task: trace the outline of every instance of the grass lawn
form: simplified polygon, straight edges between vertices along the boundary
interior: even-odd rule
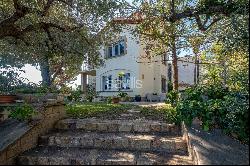
[[[171,106],[171,105],[168,104],[160,107],[141,107],[139,108],[140,112],[146,119],[159,120],[170,122],[177,122],[177,114],[176,109]]]
[[[86,118],[95,117],[103,119],[114,119],[124,113],[129,114],[127,110],[133,109],[139,112],[133,113],[133,116],[128,119],[132,119],[143,118],[153,120],[159,120],[169,122],[176,122],[177,120],[177,116],[175,108],[171,107],[170,105],[166,105],[158,107],[149,106],[145,107],[142,107],[130,104],[109,104],[101,102],[92,102],[94,103],[87,102],[83,102],[85,103],[80,103],[68,104],[66,107],[67,114],[71,117],[78,118]]]
[[[74,117],[79,118],[98,117],[104,117],[108,116],[111,117],[116,116],[127,111],[128,110],[135,107],[135,106],[127,104],[110,104],[99,102],[92,102],[94,103],[87,102],[83,102],[85,103],[80,103],[68,104],[66,107],[66,111],[68,115]]]

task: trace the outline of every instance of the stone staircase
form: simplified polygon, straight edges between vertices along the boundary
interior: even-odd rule
[[[173,124],[169,124],[161,121],[157,121],[142,119],[138,119],[128,120],[124,119],[112,120],[107,120],[92,118],[88,119],[65,119],[58,122],[55,126],[55,130],[48,134],[39,138],[39,146],[20,155],[17,159],[17,164],[24,165],[83,165],[87,164],[94,165],[182,165],[193,164],[192,160],[187,151],[187,143],[182,138],[179,127]]]

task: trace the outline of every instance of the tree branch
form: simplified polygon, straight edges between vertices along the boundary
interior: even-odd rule
[[[54,1],[55,0],[48,0],[41,14],[42,17],[47,15],[49,9]]]

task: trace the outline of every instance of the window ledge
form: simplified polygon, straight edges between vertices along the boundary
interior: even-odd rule
[[[107,60],[109,59],[112,59],[124,56],[127,54],[121,54],[121,55],[109,57],[107,58],[108,57],[103,58]]]
[[[100,92],[133,92],[133,90],[120,90],[122,91],[114,90],[109,90],[105,91],[97,91]]]

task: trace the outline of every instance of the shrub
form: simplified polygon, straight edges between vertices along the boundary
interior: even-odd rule
[[[118,96],[122,98],[126,97],[128,94],[125,92],[119,92]]]
[[[33,115],[35,115],[36,112],[34,111],[33,107],[27,104],[24,104],[26,105],[16,107],[12,112],[11,110],[10,117],[11,117],[15,119],[17,119],[21,121],[30,120]]]
[[[142,113],[146,118],[161,119],[165,121],[173,123],[177,123],[178,122],[177,119],[177,113],[175,108],[170,106],[171,105],[166,105],[168,106],[158,107],[160,108],[154,107],[144,107],[140,109],[140,113]]]
[[[112,97],[110,96],[106,98],[106,102],[109,104],[113,103],[112,102]]]
[[[241,140],[245,142],[249,142],[248,112],[249,104],[249,95],[236,92],[230,92],[226,89],[219,87],[210,86],[208,87],[196,87],[186,90],[182,96],[182,97],[176,108],[178,121],[179,122],[183,120],[187,125],[191,125],[194,118],[199,118],[202,122],[202,128],[206,131],[218,126],[222,129],[227,133],[236,136]]]
[[[222,123],[224,127],[224,131],[227,133],[235,135],[241,140],[245,142],[249,143],[249,125],[248,127],[249,121],[249,111],[248,113],[249,105],[249,97],[250,96],[236,93],[234,93],[224,97],[224,105],[226,112],[225,110],[226,113],[223,119],[221,119]]]
[[[93,100],[98,94],[95,89],[95,86],[91,84],[89,85],[87,85],[87,89],[86,98],[88,102],[92,102]]]
[[[80,101],[82,93],[81,88],[80,90],[80,86],[75,89],[77,90],[73,90],[70,92],[70,96],[67,97],[69,101],[76,101],[74,102]]]
[[[168,93],[167,92],[166,101],[167,104],[171,104],[172,106],[176,106],[177,103],[179,98],[179,95],[178,91],[173,91],[175,90],[171,91]]]

